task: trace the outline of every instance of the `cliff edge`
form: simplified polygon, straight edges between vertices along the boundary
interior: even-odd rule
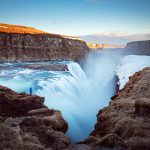
[[[127,43],[126,49],[128,50],[129,54],[140,55],[150,55],[150,40],[145,40],[147,41],[135,41]]]
[[[8,88],[1,86],[0,87],[0,149],[2,150],[6,149],[13,150],[43,150],[47,149],[56,150],[61,150],[66,149],[68,148],[70,144],[70,140],[66,137],[65,133],[67,130],[68,126],[66,122],[62,117],[61,112],[57,110],[49,109],[43,104],[44,102],[44,98],[38,96],[25,94],[26,93],[17,93],[13,91]]]
[[[132,76],[130,78],[126,86],[115,95],[110,102],[109,106],[99,111],[97,115],[97,122],[95,126],[95,129],[85,141],[79,142],[80,144],[77,146],[84,146],[81,144],[85,144],[89,145],[89,150],[103,150],[106,148],[113,150],[149,150],[150,148],[150,79],[150,67],[143,69],[143,70],[136,73]]]
[[[75,61],[79,61],[82,57],[83,58],[89,53],[90,49],[87,47],[86,42],[76,38],[67,36],[52,34],[47,33],[30,27],[19,26],[13,25],[4,24],[0,24],[0,61],[8,62],[19,61],[43,61],[48,60],[63,59],[67,59]]]

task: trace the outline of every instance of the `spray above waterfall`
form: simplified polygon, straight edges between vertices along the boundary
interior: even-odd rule
[[[96,115],[100,109],[108,105],[110,98],[114,93],[116,84],[114,78],[114,72],[115,66],[121,56],[113,51],[108,50],[104,51],[99,51],[91,53],[84,64],[84,71],[79,64],[74,62],[68,61],[63,61],[58,63],[68,64],[68,71],[57,71],[39,70],[35,70],[23,68],[7,69],[3,70],[0,75],[0,81],[2,85],[6,86],[11,88],[13,86],[14,90],[20,92],[28,92],[31,86],[35,95],[36,94],[45,97],[45,104],[50,108],[57,109],[61,111],[63,116],[68,123],[69,127],[67,134],[71,138],[72,142],[82,140],[88,136],[90,132],[94,129],[94,125],[96,121]],[[17,64],[2,64],[8,66],[13,66]]]

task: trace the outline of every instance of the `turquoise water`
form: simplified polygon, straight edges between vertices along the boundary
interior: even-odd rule
[[[115,66],[117,62],[121,56],[108,52],[97,52],[89,55],[85,64],[84,71],[78,63],[69,61],[63,61],[43,62],[40,63],[57,63],[67,64],[68,68],[68,71],[59,71],[37,70],[27,69],[19,67],[25,63],[9,63],[0,65],[1,69],[0,74],[0,84],[10,88],[18,92],[24,92],[29,93],[29,88],[32,87],[34,94],[45,97],[45,105],[51,108],[61,110],[63,116],[68,123],[69,127],[67,134],[71,138],[72,142],[82,140],[88,136],[90,132],[94,129],[94,125],[96,121],[96,115],[100,109],[108,105],[110,98],[114,93],[116,84],[114,78],[115,73],[114,72]],[[34,62],[39,63],[41,62]]]

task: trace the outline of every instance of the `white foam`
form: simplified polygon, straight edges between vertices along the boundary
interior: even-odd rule
[[[123,89],[126,84],[129,80],[129,77],[133,75],[134,73],[139,71],[146,67],[150,67],[150,56],[134,55],[128,55],[130,56],[126,56],[122,59],[121,60],[119,64],[117,65],[116,70],[116,75],[118,76],[119,80],[118,85],[119,83],[119,88],[120,90]]]

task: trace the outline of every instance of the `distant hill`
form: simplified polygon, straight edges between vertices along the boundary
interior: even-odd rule
[[[95,43],[100,44],[105,43],[111,45],[125,45],[129,42],[133,41],[137,41],[150,40],[150,33],[136,34],[131,34],[131,35],[120,33],[115,33],[111,34],[94,34],[82,36],[80,36],[78,37],[85,41],[89,43]]]

